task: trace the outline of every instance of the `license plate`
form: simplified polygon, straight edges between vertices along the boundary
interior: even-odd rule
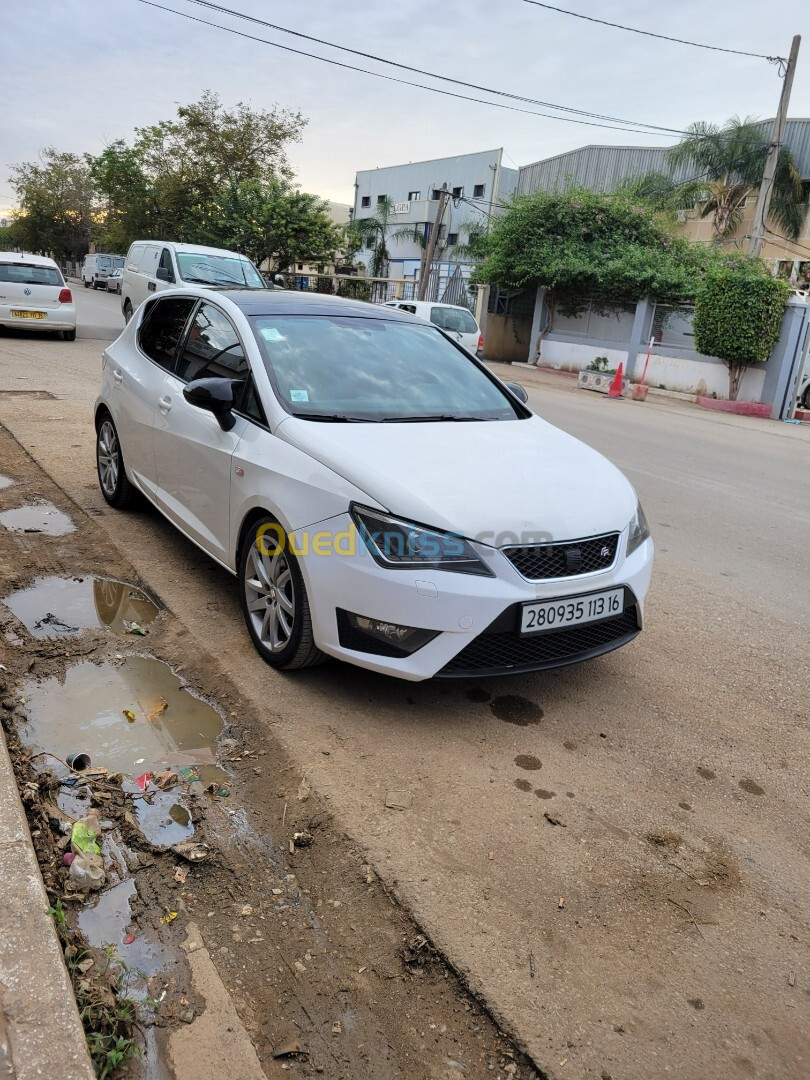
[[[36,312],[21,310],[11,310],[11,316],[16,318],[37,319],[45,319],[47,316],[45,312]]]
[[[522,609],[521,622],[521,633],[525,635],[538,633],[596,621],[621,614],[624,607],[624,588],[617,588],[587,595],[556,599],[525,604]]]

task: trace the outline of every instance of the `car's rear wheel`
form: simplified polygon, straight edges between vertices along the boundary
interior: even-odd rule
[[[134,492],[127,478],[117,430],[111,416],[106,412],[101,415],[98,423],[96,452],[98,477],[102,494],[108,504],[118,509],[125,509],[132,501]]]
[[[68,341],[75,341],[76,339],[77,332],[75,328],[63,331],[62,334],[63,340]]]
[[[131,320],[133,313],[132,305],[129,299],[127,299],[124,304],[123,312],[126,324]]]
[[[296,557],[289,549],[286,535],[274,519],[268,516],[254,522],[244,536],[239,555],[240,600],[246,624],[257,651],[268,664],[279,669],[300,669],[320,663],[326,658],[315,644],[309,603],[305,585]]]

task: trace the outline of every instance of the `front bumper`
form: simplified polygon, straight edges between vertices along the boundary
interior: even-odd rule
[[[609,571],[535,583],[524,580],[500,550],[474,545],[496,576],[484,577],[438,570],[390,570],[377,565],[358,536],[352,550],[345,537],[353,534],[350,516],[343,515],[294,534],[295,549],[308,591],[316,643],[323,652],[368,669],[414,681],[435,677],[467,677],[531,671],[585,660],[628,643],[642,629],[643,603],[650,582],[654,546],[649,539],[626,559],[627,529],[621,534],[616,562]],[[617,617],[545,634],[524,636],[519,634],[520,605],[529,601],[578,596],[624,585],[624,611]],[[357,648],[362,639],[341,634],[337,614],[341,609],[373,619],[439,632],[435,638],[410,655],[398,657],[378,655],[370,642],[368,652]],[[314,554],[313,536],[323,537],[318,546],[325,554]]]

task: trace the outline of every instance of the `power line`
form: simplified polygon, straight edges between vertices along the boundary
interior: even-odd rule
[[[785,58],[706,44],[673,37],[612,22],[564,9],[534,0],[523,0],[525,2],[535,6],[602,25],[659,39],[708,50],[765,59],[772,63],[785,62]]]
[[[360,50],[345,46],[298,31],[290,29],[227,7],[209,0],[187,0],[198,6],[237,18],[366,59],[477,91],[504,97],[545,108],[552,108],[614,123],[628,124],[681,135],[687,133],[681,130],[643,122],[633,121],[544,101],[468,82],[448,76],[435,73]]]
[[[620,126],[622,121],[612,124],[546,113],[470,96],[377,72],[265,39],[190,14],[149,0],[136,0],[142,4],[180,16],[196,23],[214,28],[284,51],[348,70],[355,71],[388,81],[414,87],[454,98],[535,116],[587,126],[619,131],[626,131],[647,135],[658,134],[662,137],[673,137],[687,133],[676,129],[664,129],[654,132],[639,126]],[[505,95],[517,100],[523,100],[516,95]],[[566,107],[549,105],[561,109]],[[627,125],[634,124],[628,120]]]

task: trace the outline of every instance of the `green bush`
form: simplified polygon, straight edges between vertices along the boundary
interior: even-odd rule
[[[755,265],[714,267],[704,277],[697,291],[694,321],[695,347],[699,352],[720,358],[729,369],[729,398],[735,401],[746,367],[767,360],[779,338],[782,319],[790,290],[789,284]]]

